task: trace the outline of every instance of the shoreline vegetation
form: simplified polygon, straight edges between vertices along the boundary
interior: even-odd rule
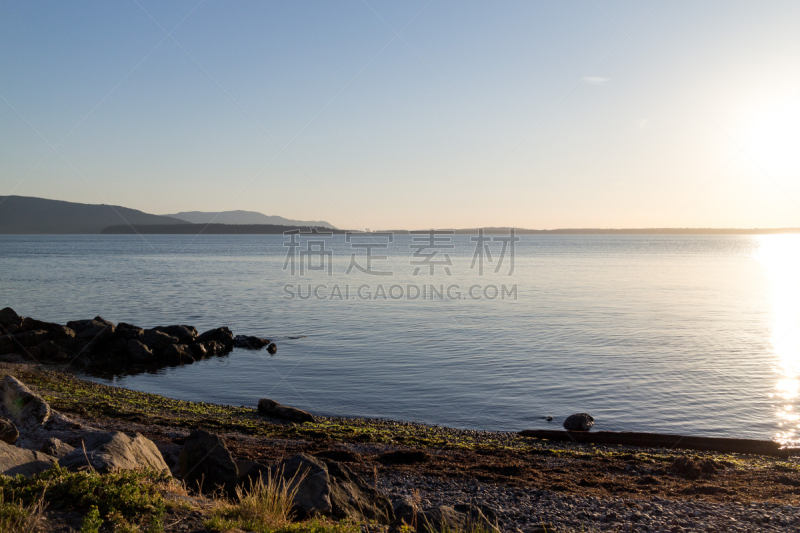
[[[614,444],[583,443],[525,436],[519,433],[466,430],[395,421],[317,416],[254,397],[251,408],[183,401],[106,385],[80,378],[69,361],[41,361],[34,357],[35,345],[14,344],[0,359],[0,410],[10,428],[0,450],[5,474],[26,473],[26,477],[0,477],[0,520],[33,520],[40,531],[311,531],[319,533],[380,531],[540,533],[546,531],[778,531],[800,527],[800,466],[793,458]],[[37,331],[74,340],[62,327],[20,317],[6,308],[0,314],[6,338]],[[79,322],[107,331],[113,328],[99,318]],[[107,341],[130,328],[115,325]],[[8,465],[18,454],[30,454],[27,460]],[[127,450],[124,461],[114,457],[119,449]]]

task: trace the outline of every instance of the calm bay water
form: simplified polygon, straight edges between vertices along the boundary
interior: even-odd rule
[[[415,277],[413,261],[424,260],[409,236],[396,236],[387,249],[373,248],[373,269],[393,272],[393,276],[374,276],[355,269],[346,274],[353,252],[360,267],[366,266],[365,248],[352,247],[342,235],[324,239],[332,271],[298,271],[302,256],[297,255],[295,277],[285,267],[288,248],[284,236],[0,236],[0,306],[11,306],[21,314],[58,322],[97,316],[142,325],[191,324],[202,330],[227,324],[236,333],[271,337],[280,346],[276,356],[237,349],[229,356],[148,374],[124,375],[103,382],[183,399],[252,406],[263,396],[325,415],[382,417],[480,429],[558,428],[566,415],[586,411],[596,418],[597,429],[644,431],[792,440],[800,422],[800,235],[741,236],[521,236],[512,260],[508,248],[499,272],[493,272],[501,256],[501,241],[488,242],[483,276],[472,265],[476,244],[467,236],[452,237],[453,249],[440,249],[433,262],[450,257],[449,277],[440,264],[431,277],[427,265]],[[408,298],[421,285],[450,288],[450,298]],[[307,296],[309,284],[321,298],[288,298],[285,284],[300,285],[300,295]],[[491,298],[502,284],[516,288],[516,296]],[[539,418],[554,415],[551,424]]]

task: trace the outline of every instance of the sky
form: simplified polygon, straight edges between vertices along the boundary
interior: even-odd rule
[[[126,206],[157,214],[244,209],[295,219],[325,220],[341,228],[378,229],[513,226],[530,228],[735,227],[800,227],[800,2],[589,1],[585,2],[346,1],[246,2],[133,0],[114,2],[0,2],[0,193]]]

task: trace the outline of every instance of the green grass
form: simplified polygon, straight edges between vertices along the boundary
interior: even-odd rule
[[[32,506],[38,501],[43,501],[50,510],[85,512],[84,529],[90,532],[99,529],[98,522],[105,519],[115,524],[129,526],[154,533],[162,530],[161,523],[166,507],[162,492],[163,486],[170,481],[163,474],[152,472],[122,471],[101,475],[95,472],[70,472],[57,466],[31,478],[0,476],[0,492],[2,498]]]

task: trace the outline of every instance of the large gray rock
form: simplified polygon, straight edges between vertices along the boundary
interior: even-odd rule
[[[232,494],[238,479],[238,471],[237,466],[223,440],[218,436],[203,430],[195,430],[187,438],[181,450],[178,458],[180,475],[186,484],[192,489],[199,488],[207,492],[213,492],[220,489]]]
[[[572,414],[564,421],[563,426],[567,431],[589,431],[594,424],[594,419],[588,414],[584,413]]]
[[[56,462],[56,458],[43,453],[19,448],[2,441],[0,441],[0,471],[3,475],[14,476],[20,474],[27,477],[40,473],[52,467]]]
[[[332,508],[332,514],[336,519],[352,518],[358,521],[375,521],[380,524],[389,525],[395,520],[392,504],[389,499],[379,491],[367,484],[365,480],[357,475],[345,465],[336,462],[330,461],[325,463],[328,469],[328,474],[331,479],[330,499]]]
[[[297,488],[293,508],[298,518],[303,519],[317,515],[330,516],[332,512],[331,491],[331,482],[326,465],[316,458],[303,453],[300,453],[278,464],[278,471],[292,489]]]
[[[75,450],[76,448],[64,442],[57,438],[52,437],[47,439],[41,447],[40,451],[48,455],[50,455],[59,459],[62,458]]]
[[[298,518],[306,518],[317,515],[328,516],[338,519],[350,518],[359,521],[375,521],[386,526],[394,521],[394,514],[391,502],[381,493],[367,484],[364,480],[343,464],[332,461],[324,462],[315,457],[302,453],[296,455],[272,468],[271,471],[280,473],[292,489],[297,488],[293,508]],[[249,471],[270,472],[257,465]]]
[[[5,412],[18,428],[29,429],[39,428],[50,419],[51,411],[49,406],[39,395],[34,393],[23,383],[12,376],[7,376],[0,381],[0,401]]]
[[[19,432],[18,446],[36,450],[40,448],[47,439],[54,437],[72,443],[80,440],[85,433],[97,432],[97,430],[85,427],[52,409],[39,395],[34,393],[24,384],[12,376],[7,376],[0,381],[0,415],[5,416],[13,422]]]
[[[162,472],[170,472],[155,444],[150,440],[138,433],[132,438],[120,432],[87,434],[82,446],[67,454],[58,461],[61,466],[74,471],[91,468],[101,473],[105,473],[115,470],[139,470],[150,469]]]
[[[258,412],[263,415],[276,419],[300,422],[314,422],[314,416],[303,410],[280,404],[276,401],[264,398],[259,400],[258,405]]]

